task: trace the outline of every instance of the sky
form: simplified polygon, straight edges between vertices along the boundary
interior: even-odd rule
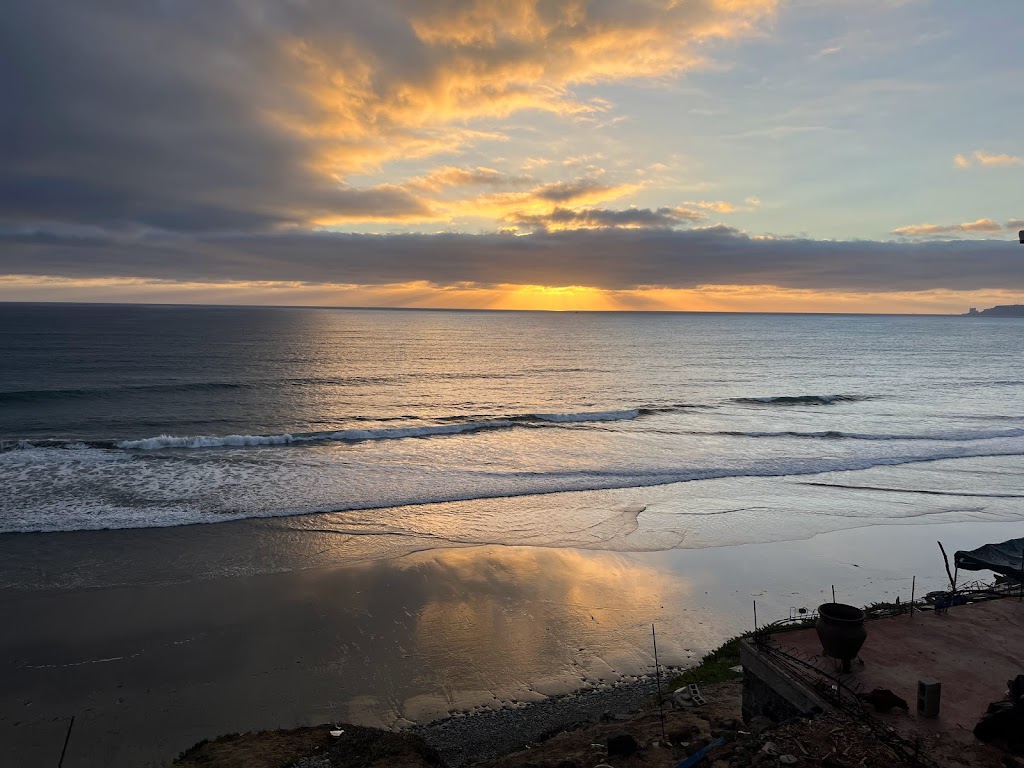
[[[530,309],[869,312],[952,312],[1024,300],[1024,128],[1024,13],[1016,0],[255,0],[36,0],[11,3],[0,17],[0,300],[272,304]]]

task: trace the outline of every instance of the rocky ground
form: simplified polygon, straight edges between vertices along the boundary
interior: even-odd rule
[[[411,729],[410,733],[422,737],[424,741],[437,750],[450,768],[458,768],[529,748],[565,731],[572,731],[604,720],[621,721],[649,708],[656,697],[657,688],[653,679],[595,689],[587,689],[510,709],[501,709],[466,715],[458,714],[448,719]]]
[[[897,744],[882,727],[840,712],[828,712],[810,720],[794,719],[780,724],[761,717],[744,724],[740,719],[741,683],[737,680],[703,687],[707,703],[695,708],[665,709],[663,725],[649,682],[577,694],[508,710],[460,716],[400,733],[346,725],[341,736],[331,737],[331,726],[228,736],[195,746],[174,763],[181,768],[458,768],[473,765],[479,768],[672,768],[702,749],[710,746],[704,766],[731,768],[791,766],[831,768],[884,768],[915,764],[926,767],[1024,768],[1023,763],[975,740],[970,733],[946,735],[918,744]],[[712,746],[722,737],[726,743]]]

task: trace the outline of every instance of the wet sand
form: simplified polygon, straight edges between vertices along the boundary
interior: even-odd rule
[[[825,534],[806,540],[648,553],[615,553],[568,549],[494,546],[436,549],[380,560],[308,567],[308,556],[296,570],[285,570],[279,531],[255,521],[192,528],[0,537],[0,608],[7,619],[0,640],[0,742],[14,765],[56,764],[69,719],[76,716],[65,766],[164,765],[193,742],[225,732],[293,726],[339,720],[390,727],[425,722],[455,711],[518,705],[583,686],[599,687],[653,671],[649,624],[657,622],[662,663],[684,666],[751,623],[754,599],[761,621],[787,616],[792,607],[815,607],[836,586],[838,599],[858,603],[909,596],[911,576],[917,576],[918,592],[941,587],[944,577],[935,539],[956,550],[1024,534],[1024,523],[894,524]],[[258,561],[266,552],[268,573],[208,576]]]

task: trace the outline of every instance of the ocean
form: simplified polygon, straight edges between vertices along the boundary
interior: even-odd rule
[[[1020,471],[1024,466],[1024,324],[1014,319],[964,317],[645,313],[570,313],[285,308],[0,304],[0,533],[183,526],[249,518],[292,518],[291,525],[328,525],[351,536],[384,535],[401,551],[436,544],[511,544],[649,551],[802,537],[840,528],[924,518],[936,522],[1022,519]]]

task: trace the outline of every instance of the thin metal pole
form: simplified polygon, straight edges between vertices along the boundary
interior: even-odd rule
[[[832,602],[834,603],[836,602],[835,593],[835,588],[833,584],[832,587]]]
[[[916,575],[912,577],[912,589],[910,605],[910,614],[912,619],[914,611],[914,605],[916,582]]]
[[[660,672],[656,641],[655,626],[652,622],[652,637],[656,667],[656,678],[658,689],[658,697],[661,726],[661,732],[663,741],[667,741],[667,735],[666,737],[662,694]]]
[[[756,604],[756,600],[754,600],[753,603],[754,626],[755,631],[757,630],[758,626],[757,617]]]
[[[58,765],[58,768],[62,767],[68,744],[75,717],[73,715],[70,721],[62,751]]]

